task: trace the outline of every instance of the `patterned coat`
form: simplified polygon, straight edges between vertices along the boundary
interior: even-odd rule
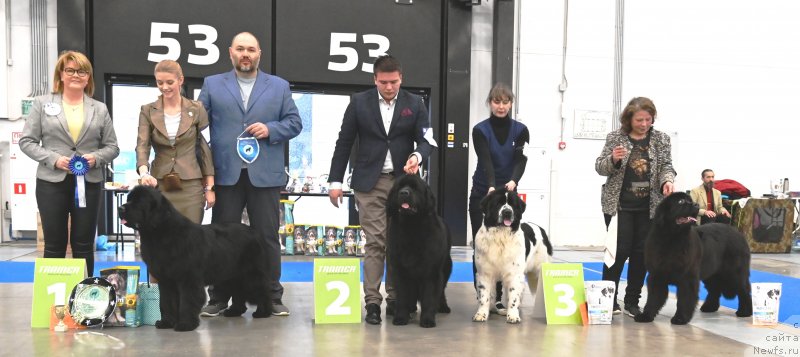
[[[603,213],[612,216],[616,215],[618,210],[621,191],[626,167],[632,148],[628,135],[620,129],[608,134],[603,148],[595,163],[595,171],[602,176],[607,176],[606,182],[602,187],[601,201]],[[666,133],[650,128],[650,146],[648,152],[650,160],[650,219],[654,216],[656,206],[663,198],[662,185],[667,182],[673,182],[677,174],[672,166],[670,138]],[[614,165],[611,154],[614,147],[622,145],[627,149],[628,153],[618,165]]]

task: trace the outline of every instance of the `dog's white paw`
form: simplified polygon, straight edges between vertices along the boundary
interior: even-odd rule
[[[515,312],[509,311],[508,315],[506,317],[506,322],[511,324],[515,324],[520,323],[521,319],[518,312]]]
[[[488,313],[478,311],[473,317],[473,321],[476,322],[484,322],[487,320],[488,314]]]

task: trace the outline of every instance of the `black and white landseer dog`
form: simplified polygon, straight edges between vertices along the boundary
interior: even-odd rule
[[[697,226],[695,222],[698,208],[689,195],[682,192],[676,192],[664,198],[656,209],[645,247],[645,263],[648,273],[647,284],[648,294],[647,301],[642,313],[633,318],[638,322],[652,322],[665,303],[669,295],[668,284],[677,286],[677,310],[671,320],[672,324],[687,324],[692,319],[699,297],[699,282],[703,282],[708,292],[706,299],[700,309],[703,312],[714,312],[719,309],[721,296],[728,298],[738,297],[737,317],[748,317],[752,315],[751,286],[749,280],[750,250],[744,236],[732,226],[719,223],[714,223]]]
[[[436,199],[427,183],[417,175],[405,175],[396,179],[388,196],[386,204],[387,214],[387,262],[391,265],[397,299],[393,325],[407,325],[411,312],[416,310],[418,300],[421,306],[420,327],[436,327],[435,313],[450,313],[445,294],[445,289],[452,270],[452,260],[450,255],[451,239],[447,227],[436,211]]]
[[[521,218],[527,204],[514,192],[508,192],[504,187],[490,193],[481,201],[481,208],[484,216],[483,223],[475,238],[475,252],[476,280],[479,307],[472,321],[486,321],[489,315],[490,303],[495,302],[495,285],[499,280],[503,285],[503,302],[507,309],[506,322],[511,323],[520,323],[519,307],[524,289],[526,275],[531,293],[535,294],[541,265],[550,261],[552,254],[552,247],[547,235],[541,227],[527,223],[521,223]],[[534,227],[540,232],[538,239]]]

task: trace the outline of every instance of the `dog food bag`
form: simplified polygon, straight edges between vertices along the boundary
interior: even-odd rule
[[[354,226],[356,227],[357,239],[356,256],[362,257],[365,255],[366,235],[366,234],[361,227],[362,226]]]
[[[351,256],[355,256],[357,248],[358,232],[360,226],[345,226],[343,234],[343,242],[342,246],[344,251],[342,255]]]
[[[753,325],[777,325],[779,313],[779,306],[781,294],[782,283],[751,283],[751,289],[753,308]]]
[[[341,243],[340,234],[341,228],[333,226],[324,226],[324,255],[329,256],[336,256],[340,255],[338,249],[337,241]]]
[[[317,255],[320,256],[325,256],[326,249],[325,242],[326,239],[325,236],[326,233],[325,226],[316,226],[317,230]]]
[[[291,237],[287,237],[287,242],[291,239],[291,244],[292,248],[291,250],[291,254],[296,255],[304,255],[306,250],[305,235],[305,225],[303,224],[295,223],[293,227],[293,233]],[[287,243],[287,251],[288,253],[288,247],[289,243]]]
[[[108,318],[104,324],[106,326],[125,326],[134,327],[139,326],[136,317],[137,291],[139,279],[139,272],[140,268],[137,266],[117,266],[100,270],[101,276],[110,282],[114,288],[117,295],[117,306],[113,314]]]
[[[306,243],[305,255],[310,256],[319,255],[319,252],[317,248],[319,242],[318,239],[319,235],[318,234],[318,230],[316,225],[305,225],[305,245]]]
[[[587,310],[588,324],[611,324],[613,312],[613,301],[615,289],[615,285],[613,281],[584,281]]]
[[[337,231],[336,246],[336,248],[338,256],[344,256],[344,240],[343,242],[344,236],[344,228],[342,227],[336,227]]]
[[[280,210],[279,215],[279,227],[278,231],[282,254],[287,255],[294,255],[294,250],[292,246],[291,250],[288,245],[287,238],[292,236],[294,228],[293,209],[294,205],[294,201],[290,200],[281,200],[279,207]]]

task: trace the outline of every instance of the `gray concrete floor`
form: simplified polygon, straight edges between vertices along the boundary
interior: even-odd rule
[[[239,318],[203,318],[198,329],[191,332],[177,332],[146,326],[135,328],[116,327],[91,329],[80,332],[54,333],[47,329],[30,329],[32,284],[0,284],[0,356],[120,356],[159,355],[182,356],[417,356],[513,356],[532,355],[555,356],[739,356],[800,355],[800,330],[792,326],[754,327],[749,319],[736,319],[732,310],[724,308],[713,314],[697,313],[689,326],[674,326],[668,323],[676,305],[672,296],[654,323],[641,324],[624,315],[615,315],[612,325],[573,326],[549,325],[542,319],[532,318],[533,298],[527,291],[522,307],[522,324],[509,326],[499,315],[492,315],[487,323],[475,323],[470,320],[476,308],[474,289],[470,283],[453,283],[448,285],[447,294],[453,313],[437,315],[438,327],[424,330],[417,325],[395,326],[385,321],[380,327],[365,324],[317,325],[313,323],[313,283],[285,283],[284,301],[291,310],[291,316],[251,319],[249,311]],[[768,255],[754,254],[753,269],[797,277],[800,273],[800,254]],[[0,244],[0,261],[31,261],[40,255],[33,246],[25,243]],[[554,254],[556,262],[596,262],[602,260],[601,252],[591,249],[583,250],[560,248]],[[97,260],[137,260],[132,248],[125,248],[125,254],[97,253]],[[453,248],[454,261],[470,261],[472,253],[468,248]],[[783,304],[796,302],[796,297],[783,295]],[[293,260],[310,259],[301,257],[286,257]]]

